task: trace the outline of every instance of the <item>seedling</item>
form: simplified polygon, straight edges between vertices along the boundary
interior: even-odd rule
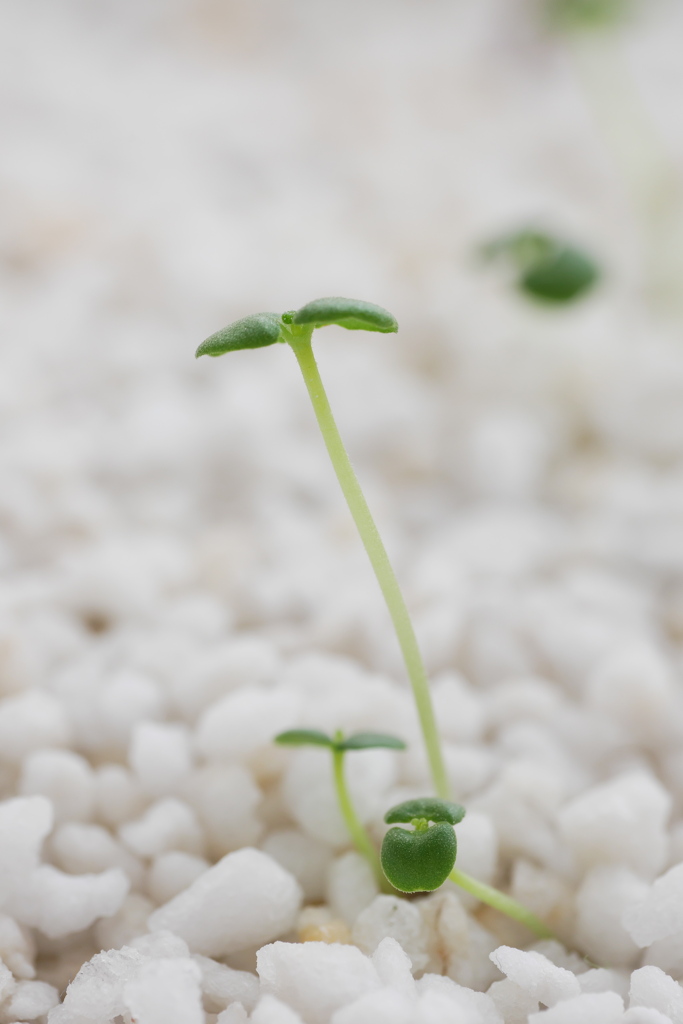
[[[397,890],[408,893],[435,890],[449,879],[484,903],[525,925],[539,938],[554,938],[552,931],[538,918],[520,903],[496,889],[455,868],[457,842],[454,828],[464,817],[465,809],[457,804],[433,798],[417,798],[394,806],[384,815],[386,824],[404,823],[412,825],[412,829],[393,827],[385,835],[381,851],[381,864],[387,878]]]
[[[632,6],[631,0],[545,0],[546,4],[547,15],[551,23],[561,28],[576,29],[589,29],[607,27],[622,20]]]
[[[482,254],[487,259],[504,259],[514,270],[518,289],[529,297],[546,304],[559,305],[571,302],[586,294],[598,282],[599,274],[597,266],[585,252],[545,233],[533,230],[523,230],[492,241],[482,248]]]
[[[296,746],[310,745],[327,747],[331,750],[332,756],[334,781],[338,804],[348,831],[357,849],[368,861],[380,883],[385,879],[377,852],[367,832],[356,814],[346,783],[344,768],[344,759],[347,751],[377,748],[405,749],[405,742],[391,735],[363,732],[344,738],[342,731],[337,731],[332,737],[318,730],[296,729],[284,732],[275,737],[275,741],[281,745]]]
[[[449,794],[449,786],[424,664],[406,605],[385,548],[337,428],[312,350],[311,340],[314,329],[333,324],[352,330],[392,333],[399,329],[395,318],[383,308],[360,300],[333,297],[315,300],[294,311],[283,313],[259,313],[241,319],[214,334],[199,346],[196,355],[218,356],[239,349],[264,347],[278,342],[289,344],[299,364],[328,453],[350,511],[373,568],[394,626],[412,688],[436,794],[445,800]]]

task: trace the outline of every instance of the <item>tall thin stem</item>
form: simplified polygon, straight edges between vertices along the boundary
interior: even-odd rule
[[[372,565],[391,617],[412,687],[436,793],[440,798],[449,799],[449,787],[425,669],[410,617],[393,569],[336,425],[311,346],[311,329],[302,332],[289,341],[300,367],[326,447],[346,501]]]
[[[556,938],[553,932],[537,917],[520,903],[496,889],[455,868],[449,875],[449,879],[482,902],[524,925],[540,939]]]
[[[357,816],[346,784],[344,769],[344,760],[345,750],[337,748],[332,748],[334,782],[339,806],[346,826],[356,848],[369,862],[379,882],[383,882],[384,878],[378,855],[366,831]]]

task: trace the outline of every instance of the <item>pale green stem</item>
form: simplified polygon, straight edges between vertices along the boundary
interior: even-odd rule
[[[441,799],[449,799],[449,787],[425,669],[414,631],[405,602],[386,551],[338,431],[311,347],[310,330],[304,331],[289,341],[300,367],[326,447],[345,498],[373,568],[391,616],[413,691],[436,793]]]
[[[379,882],[383,882],[384,878],[378,855],[366,831],[357,816],[350,797],[346,783],[344,771],[344,750],[332,748],[334,782],[339,806],[347,829],[358,851],[366,858]]]
[[[524,925],[540,939],[556,938],[553,932],[537,917],[520,903],[496,889],[455,868],[449,875],[450,880],[482,902]]]

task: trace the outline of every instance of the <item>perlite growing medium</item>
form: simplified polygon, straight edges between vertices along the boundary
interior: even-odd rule
[[[103,10],[104,27],[77,4],[4,4],[1,39],[8,131],[0,159],[10,215],[1,241],[5,344],[0,390],[0,1024],[471,1024],[676,1024],[683,1021],[683,709],[680,678],[683,630],[683,349],[676,323],[655,313],[634,283],[635,245],[600,145],[562,71],[549,69],[547,40],[499,31],[510,3],[424,5],[429,44],[420,48],[410,7],[396,4],[396,46],[379,46],[349,102],[362,124],[372,95],[386,133],[338,158],[327,115],[341,100],[326,69],[347,64],[368,9],[348,0],[348,18],[307,81],[308,60],[268,48],[257,76],[237,63],[218,67],[177,48],[200,33],[198,5],[174,3],[174,24],[156,28],[151,4]],[[391,552],[425,655],[452,794],[468,811],[457,827],[459,869],[510,894],[549,925],[561,941],[541,941],[448,883],[426,898],[385,894],[351,843],[335,803],[329,750],[279,748],[272,738],[294,728],[396,735],[407,749],[365,749],[346,759],[355,812],[379,849],[386,809],[430,791],[428,768],[388,618],[352,531],[286,353],[237,353],[226,372],[192,363],[191,348],[215,326],[263,307],[284,308],[335,288],[376,299],[398,313],[403,329],[395,340],[322,338],[317,349],[345,439]],[[542,192],[545,207],[601,260],[605,277],[581,306],[558,316],[523,304],[490,270],[458,269],[457,255],[515,227]],[[666,59],[678,38],[667,26],[645,38],[639,60]],[[369,224],[328,200],[337,188],[356,196]],[[500,170],[515,153],[534,171],[520,186]],[[434,128],[447,89],[453,97],[454,123]],[[412,116],[405,92],[428,101],[429,117]],[[529,89],[530,53],[539,54],[539,88]],[[266,230],[263,210],[296,213]],[[244,51],[258,52],[245,8]],[[662,124],[676,89],[660,91]]]

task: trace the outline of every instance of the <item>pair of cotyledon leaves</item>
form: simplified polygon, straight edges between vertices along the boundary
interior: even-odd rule
[[[629,14],[633,6],[632,0],[545,0],[545,12],[550,23],[560,28],[573,29],[594,29],[605,28],[617,24]]]
[[[197,349],[196,355],[219,356],[227,352],[242,349],[264,347],[284,340],[288,326],[317,328],[334,324],[350,330],[361,330],[388,333],[396,332],[399,328],[396,319],[386,310],[379,306],[363,301],[339,297],[329,297],[312,301],[297,310],[280,314],[269,312],[253,314],[234,322],[207,338]]]
[[[391,808],[383,817],[387,824],[411,823],[415,826],[413,830],[397,827],[389,829],[383,840],[380,859],[384,874],[396,889],[403,892],[433,891],[444,883],[453,868],[457,853],[457,841],[453,826],[464,818],[465,809],[456,803],[428,797],[408,800]],[[279,734],[275,741],[282,745],[299,746],[308,745],[323,746],[337,752],[375,748],[406,749],[403,741],[390,735],[373,733],[358,733],[344,739],[341,735],[333,737],[319,730],[295,729]]]
[[[483,247],[482,252],[486,259],[505,259],[516,273],[516,282],[518,289],[529,297],[546,304],[563,305],[579,298],[595,286],[600,276],[597,265],[584,251],[544,232],[531,229],[525,229],[494,240]]]
[[[196,355],[219,356],[231,351],[263,347],[287,340],[295,328],[318,328],[336,324],[347,329],[384,333],[395,333],[399,326],[393,315],[380,306],[360,300],[338,297],[328,297],[311,301],[299,309],[279,314],[272,312],[256,313],[235,321],[207,338],[197,349]],[[594,287],[600,276],[597,266],[585,252],[543,232],[525,229],[489,243],[482,251],[488,259],[505,258],[516,270],[518,288],[529,297],[549,304],[560,305],[574,301]]]

